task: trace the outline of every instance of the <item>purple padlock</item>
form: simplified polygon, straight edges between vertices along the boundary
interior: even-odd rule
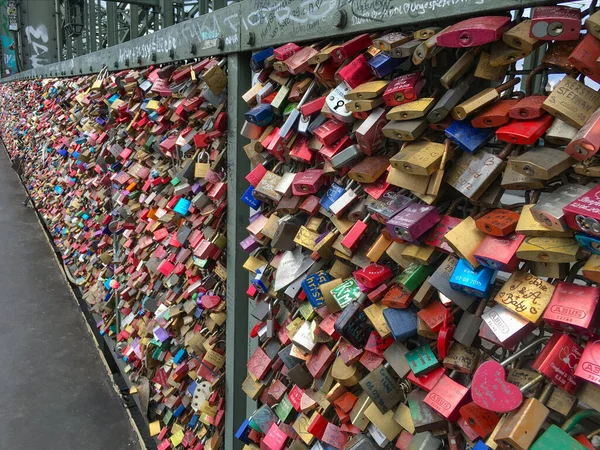
[[[240,245],[246,253],[250,254],[261,246],[261,243],[256,240],[253,235],[250,235],[244,239],[240,242]]]
[[[441,220],[437,209],[433,206],[421,204],[411,204],[387,222],[386,227],[388,231],[393,238],[398,238],[413,243],[418,244],[421,237],[437,223]]]

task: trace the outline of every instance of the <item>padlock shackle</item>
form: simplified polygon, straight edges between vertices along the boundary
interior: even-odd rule
[[[505,367],[512,362],[524,354],[528,351],[550,340],[550,336],[545,337],[541,337],[535,340],[531,343],[518,351],[502,362],[500,363],[502,367]]]
[[[496,92],[500,93],[505,91],[513,87],[521,81],[521,79],[517,77],[504,83],[500,85],[495,88]]]
[[[547,70],[551,68],[550,64],[545,63],[535,67],[536,68],[532,69],[527,78],[526,83],[526,96],[530,96],[533,95],[533,79],[534,81],[536,75],[545,70]]]

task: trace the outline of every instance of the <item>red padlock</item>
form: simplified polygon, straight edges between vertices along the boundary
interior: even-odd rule
[[[379,285],[384,283],[392,277],[392,271],[388,266],[377,264],[371,264],[368,266],[358,270],[353,273],[355,279],[369,289],[374,289]]]
[[[583,335],[591,336],[595,330],[597,319],[597,308],[600,297],[600,288],[589,286],[583,286],[572,283],[559,281],[554,292],[551,300],[543,315],[543,320],[556,329]]]
[[[447,29],[439,33],[436,37],[437,45],[441,47],[460,48],[481,46],[498,40],[502,37],[502,33],[506,30],[510,22],[510,17],[506,16],[484,16],[469,19],[462,21],[451,26]]]
[[[355,88],[358,86],[371,80],[373,77],[370,67],[366,58],[362,53],[349,63],[338,70],[337,75],[340,81],[345,81],[351,88]]]
[[[333,62],[339,66],[346,59],[354,56],[371,46],[372,42],[371,38],[369,34],[365,33],[358,36],[342,44],[335,49],[333,53]]]
[[[532,145],[549,129],[552,124],[553,120],[552,116],[546,114],[538,118],[530,120],[513,120],[509,123],[501,127],[496,130],[496,137],[500,140],[508,143],[512,143],[518,145]]]
[[[553,384],[563,389],[568,393],[573,394],[578,386],[578,381],[574,375],[575,369],[581,358],[582,354],[583,348],[567,335],[557,332],[551,338],[542,350],[532,365],[532,368],[540,372]]]
[[[534,8],[531,21],[530,36],[540,40],[569,41],[573,41],[578,39],[580,34],[582,18],[581,12],[579,9],[563,6],[546,6]]]
[[[394,106],[413,101],[417,99],[425,83],[425,78],[422,72],[413,72],[415,73],[406,74],[396,78],[390,82],[383,95],[384,103],[388,106]]]
[[[600,109],[593,113],[584,125],[575,135],[566,148],[565,152],[578,161],[583,161],[595,155],[600,148]]]

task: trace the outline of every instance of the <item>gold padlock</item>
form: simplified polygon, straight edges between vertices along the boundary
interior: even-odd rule
[[[427,176],[433,174],[440,166],[445,149],[445,145],[426,141],[420,141],[403,146],[402,150],[391,158],[389,160],[390,165],[395,169],[415,175]]]
[[[481,52],[476,69],[474,75],[475,77],[491,81],[502,81],[505,77],[508,71],[509,66],[505,65],[495,66],[490,65],[490,54],[487,52]]]
[[[450,245],[457,255],[464,259],[475,269],[481,264],[475,259],[474,254],[477,248],[485,238],[487,235],[476,227],[475,221],[472,217],[468,217],[451,230],[446,233],[445,238],[446,242]]]
[[[577,261],[580,248],[578,243],[574,238],[564,237],[558,238],[554,237],[533,237],[531,236],[526,238],[518,248],[516,253],[517,257],[523,260],[550,263],[568,263]]]
[[[502,38],[503,42],[513,48],[527,52],[531,52],[542,45],[544,41],[542,41],[530,36],[531,24],[531,20],[526,19],[522,21],[503,33]]]
[[[531,208],[536,205],[524,205],[519,218],[515,231],[517,233],[532,237],[564,238],[573,236],[573,231],[569,229],[563,231],[557,230],[553,230],[544,226],[540,222],[536,221],[531,211]]]
[[[388,174],[386,181],[391,184],[420,194],[427,194],[427,190],[430,180],[430,176],[415,175],[393,168],[391,168]]]
[[[387,120],[395,120],[400,121],[417,119],[426,116],[436,103],[437,99],[430,97],[425,97],[393,107],[386,115]]]
[[[546,99],[542,105],[543,109],[550,113],[551,115],[560,119],[572,126],[579,129],[585,124],[594,111],[600,107],[600,93],[587,86],[570,76],[565,76]]]

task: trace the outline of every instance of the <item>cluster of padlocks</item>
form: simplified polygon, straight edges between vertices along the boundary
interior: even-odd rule
[[[112,337],[140,398],[144,414],[148,415],[150,435],[157,437],[157,449],[219,449],[222,443],[224,421],[226,233],[225,226],[227,184],[225,153],[227,120],[226,107],[226,59],[207,58],[193,63],[107,73],[70,79],[29,81],[3,85],[0,89],[0,124],[2,136],[18,170],[61,255],[68,279],[80,286],[102,334]]]
[[[528,18],[507,14],[469,18],[447,27],[407,28],[306,45],[292,43],[255,52],[252,57],[253,86],[243,97],[248,106],[241,134],[252,141],[243,148],[254,168],[246,176],[249,186],[241,200],[252,209],[247,237],[240,244],[249,255],[244,265],[252,279],[248,292],[256,322],[249,335],[257,345],[248,361],[243,391],[259,405],[238,429],[236,435],[249,449],[298,450],[396,448],[400,450],[474,449],[594,449],[600,413],[600,341],[596,341],[600,274],[600,158],[596,157],[600,144],[600,14],[565,6],[532,8]]]

